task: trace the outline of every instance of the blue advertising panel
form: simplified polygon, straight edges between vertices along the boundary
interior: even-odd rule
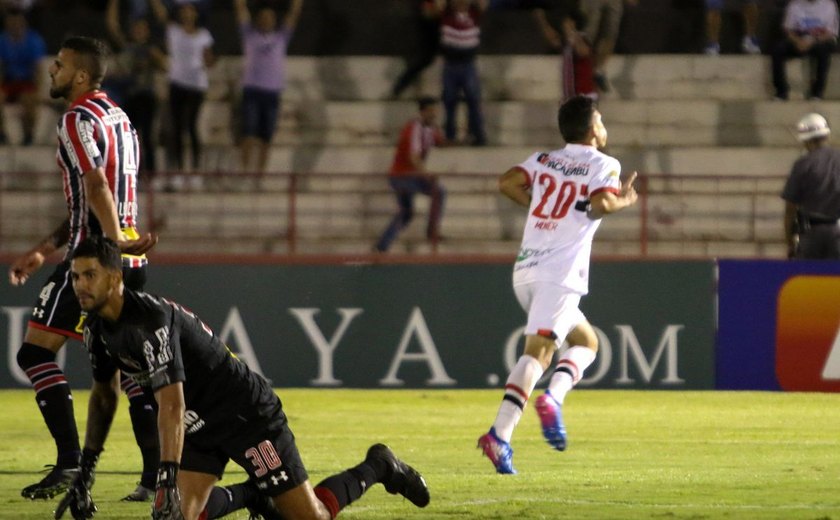
[[[824,307],[833,308],[836,319],[840,319],[840,307],[823,291],[816,291],[813,287],[828,286],[827,281],[840,276],[840,262],[820,261],[791,261],[719,260],[718,312],[719,316],[716,363],[717,389],[740,390],[830,390],[830,381],[821,388],[819,379],[831,379],[820,372],[811,375],[812,385],[806,386],[798,383],[784,384],[779,380],[790,381],[784,374],[797,371],[801,380],[803,370],[826,366],[826,354],[831,346],[823,340],[817,345],[804,337],[801,324],[805,322],[804,317]],[[821,319],[821,328],[836,334],[837,326],[834,318]],[[799,359],[800,365],[793,365],[791,359]],[[789,355],[790,349],[797,349],[796,355]],[[794,336],[800,339],[785,340]]]

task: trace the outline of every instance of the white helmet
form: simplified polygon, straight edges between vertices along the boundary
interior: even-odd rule
[[[823,116],[817,113],[809,113],[801,118],[797,124],[797,137],[799,141],[803,142],[830,135],[830,129],[826,120]]]

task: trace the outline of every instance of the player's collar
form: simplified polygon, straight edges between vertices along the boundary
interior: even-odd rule
[[[77,106],[90,99],[102,97],[106,95],[104,91],[98,89],[94,89],[86,92],[74,100],[70,107],[73,108]]]

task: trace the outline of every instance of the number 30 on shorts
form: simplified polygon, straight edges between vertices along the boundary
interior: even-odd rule
[[[270,471],[279,468],[282,464],[281,460],[274,446],[270,440],[265,440],[255,447],[249,448],[245,453],[246,458],[248,458],[256,469],[254,476],[261,477],[265,475]]]

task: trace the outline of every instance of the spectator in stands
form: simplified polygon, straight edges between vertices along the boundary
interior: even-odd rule
[[[2,89],[0,89],[0,144],[6,144],[8,140],[3,119],[3,105],[8,102],[13,103],[19,102],[22,106],[23,146],[32,145],[40,98],[39,99],[39,63],[46,53],[46,46],[42,37],[34,30],[29,28],[23,10],[11,9],[5,13],[4,30],[0,35],[0,69],[2,69]]]
[[[706,8],[706,29],[707,43],[703,53],[708,55],[715,56],[720,54],[719,40],[722,22],[722,12],[724,5],[724,0],[705,0]],[[742,4],[742,11],[745,33],[742,40],[742,51],[748,54],[761,54],[761,49],[756,35],[757,31],[759,13],[757,0],[740,0]]]
[[[580,0],[580,8],[583,20],[582,25],[586,33],[586,38],[594,48],[594,81],[599,90],[603,93],[609,92],[610,88],[608,79],[606,75],[606,65],[613,53],[619,33],[621,19],[623,14],[624,3],[631,7],[636,6],[639,0]]]
[[[772,51],[773,85],[775,89],[775,98],[779,100],[787,100],[789,96],[789,86],[786,75],[785,62],[792,57],[809,57],[816,62],[816,67],[811,72],[812,79],[807,97],[818,100],[823,97],[825,89],[830,65],[831,55],[835,48],[838,34],[838,8],[835,0],[792,0],[786,8],[782,26],[785,37]]]
[[[440,43],[440,23],[435,14],[435,0],[414,0],[417,6],[416,25],[419,38],[415,54],[406,59],[406,67],[394,83],[391,92],[393,98],[399,97],[404,90],[417,79],[421,72],[434,62],[438,52]]]
[[[788,258],[840,260],[840,151],[829,144],[830,129],[825,117],[816,113],[810,113],[801,118],[797,126],[797,137],[807,152],[794,163],[781,195],[785,202],[784,230],[788,249]]]
[[[445,132],[447,140],[455,142],[456,136],[456,110],[459,98],[462,94],[468,106],[468,143],[474,146],[483,146],[487,144],[481,105],[480,81],[475,61],[480,42],[480,25],[482,17],[487,8],[487,0],[448,0],[436,0],[433,13],[441,16],[441,50],[444,58],[443,79],[443,101],[446,111]]]
[[[584,22],[580,11],[570,11],[564,8],[553,19],[561,26],[559,31],[553,26],[545,9],[534,9],[534,15],[544,37],[552,48],[562,53],[562,73],[563,101],[580,94],[597,100],[598,94],[594,79],[594,64],[592,47],[585,34],[580,29]]]
[[[234,0],[237,18],[241,33],[244,58],[242,86],[242,111],[243,133],[241,147],[241,164],[244,171],[251,169],[254,150],[258,152],[255,170],[260,174],[265,171],[272,138],[276,127],[285,80],[287,46],[292,36],[302,8],[303,0],[292,0],[291,6],[278,27],[276,12],[268,5],[260,5],[253,24],[246,0]]]
[[[140,171],[144,173],[153,173],[156,169],[156,146],[153,129],[158,103],[155,87],[155,73],[166,69],[166,57],[162,50],[151,42],[149,22],[143,17],[135,17],[132,13],[129,23],[130,27],[128,35],[124,34],[119,21],[120,0],[109,0],[106,9],[106,24],[112,39],[118,51],[115,56],[115,61],[111,76],[117,80],[119,101],[138,133],[142,152],[140,163]]]
[[[432,197],[426,238],[433,241],[439,240],[439,228],[445,194],[436,177],[426,171],[426,157],[433,146],[445,143],[437,124],[438,110],[438,102],[435,98],[423,97],[418,102],[419,116],[406,123],[401,132],[396,152],[389,176],[389,182],[396,195],[398,206],[398,211],[375,245],[375,250],[379,252],[387,251],[401,230],[409,224],[414,215],[414,196],[419,193]]]
[[[175,7],[176,21],[170,21],[169,13],[161,0],[150,0],[152,9],[159,22],[166,25],[166,39],[169,62],[168,66],[170,115],[172,124],[170,167],[184,172],[183,142],[184,132],[188,134],[190,140],[193,171],[201,166],[201,144],[197,125],[199,113],[209,85],[208,70],[214,63],[215,59],[212,49],[213,37],[207,29],[198,25],[198,10],[192,3],[180,3]],[[175,177],[171,187],[177,189],[181,187],[183,179],[180,175]],[[194,175],[191,179],[191,187],[200,187],[202,178]]]

